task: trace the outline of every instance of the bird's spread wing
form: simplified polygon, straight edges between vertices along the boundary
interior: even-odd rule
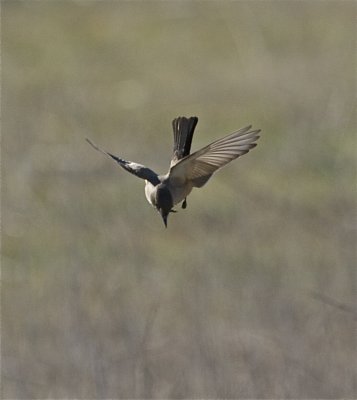
[[[144,166],[134,162],[124,160],[100,148],[87,138],[86,137],[86,141],[95,149],[110,157],[116,161],[122,168],[138,177],[142,179],[148,180],[150,182],[155,186],[160,183],[158,176],[155,172],[148,168]]]
[[[209,179],[214,172],[236,158],[247,153],[248,151],[256,146],[256,142],[259,137],[260,130],[251,130],[251,126],[247,126],[223,138],[217,140],[198,151],[178,161],[170,170],[170,179],[181,181],[191,181],[194,187],[202,187]]]

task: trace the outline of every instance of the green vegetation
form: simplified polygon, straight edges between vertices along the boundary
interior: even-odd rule
[[[356,3],[349,1],[234,1],[136,1],[2,1],[2,245],[2,398],[355,398],[355,324],[356,264],[354,220],[355,202],[355,97]],[[203,189],[194,191],[188,199],[188,208],[170,216],[168,229],[164,229],[160,216],[145,202],[144,185],[88,146],[85,136],[124,158],[145,164],[159,172],[167,171],[172,143],[171,120],[178,115],[197,115],[199,119],[192,150],[250,123],[263,131],[258,147],[220,172]]]

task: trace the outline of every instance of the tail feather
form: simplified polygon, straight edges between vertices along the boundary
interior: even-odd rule
[[[194,130],[198,122],[198,117],[192,117],[188,118],[184,117],[178,117],[172,121],[172,125],[174,134],[174,142],[172,162],[176,162],[181,159],[190,154],[190,152]]]

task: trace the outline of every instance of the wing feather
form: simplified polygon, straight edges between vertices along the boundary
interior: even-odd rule
[[[191,181],[195,187],[199,187],[203,186],[214,172],[236,158],[245,154],[257,145],[256,142],[259,138],[260,130],[251,130],[251,126],[247,126],[227,136],[217,140],[198,151],[182,159],[170,169],[170,178],[182,181]]]
[[[157,174],[149,168],[137,163],[131,161],[127,161],[116,156],[100,148],[87,138],[86,137],[86,141],[95,149],[115,160],[122,168],[136,176],[142,179],[144,179],[150,182],[155,186],[159,184],[160,182]]]

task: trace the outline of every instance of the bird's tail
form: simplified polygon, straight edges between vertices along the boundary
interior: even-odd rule
[[[198,117],[192,117],[188,118],[184,117],[178,117],[172,121],[172,124],[174,136],[174,142],[172,162],[176,162],[191,153],[190,152],[193,134],[198,121]]]

